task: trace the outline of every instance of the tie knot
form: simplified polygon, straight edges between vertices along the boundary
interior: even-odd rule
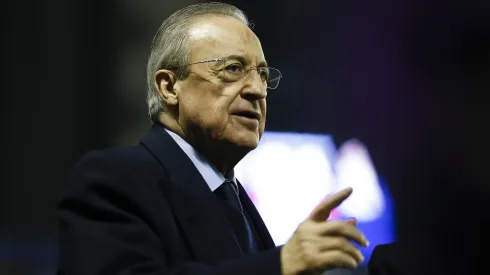
[[[228,202],[232,205],[238,209],[241,209],[241,205],[239,201],[238,189],[237,188],[236,184],[232,181],[227,180],[219,187],[215,190],[215,194],[219,197]]]

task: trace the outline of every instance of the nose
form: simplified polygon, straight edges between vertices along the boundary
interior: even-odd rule
[[[262,99],[266,97],[267,93],[266,86],[258,72],[256,68],[251,68],[248,73],[248,74],[244,79],[244,86],[241,93],[242,98],[246,99],[250,101],[254,101]]]

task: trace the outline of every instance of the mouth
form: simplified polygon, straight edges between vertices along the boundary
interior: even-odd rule
[[[258,112],[245,110],[241,110],[241,111],[234,112],[233,115],[242,117],[250,119],[253,119],[260,120],[261,115]]]

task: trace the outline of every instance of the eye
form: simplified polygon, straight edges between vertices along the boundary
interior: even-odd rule
[[[259,67],[258,69],[260,76],[263,81],[267,81],[269,78],[269,69],[266,67]]]
[[[225,71],[229,73],[237,74],[238,73],[242,73],[243,71],[243,65],[242,65],[238,63],[234,63],[234,64],[229,65],[225,67]]]

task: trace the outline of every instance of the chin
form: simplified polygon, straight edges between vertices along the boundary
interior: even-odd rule
[[[254,149],[258,146],[260,138],[260,136],[257,132],[249,131],[237,131],[231,135],[228,139],[229,142],[235,146],[242,149],[247,150],[247,149],[250,151]]]

